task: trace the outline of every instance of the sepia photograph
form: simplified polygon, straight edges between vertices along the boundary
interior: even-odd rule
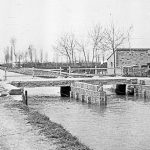
[[[0,0],[0,150],[150,150],[150,65],[150,0]]]

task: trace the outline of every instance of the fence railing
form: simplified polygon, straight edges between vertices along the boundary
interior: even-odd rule
[[[98,70],[100,70],[104,72],[105,72],[105,76],[106,74],[106,72],[107,68],[97,68],[95,65],[95,68],[72,68],[69,66],[67,70],[67,72],[63,69],[61,67],[58,69],[43,69],[33,68],[35,67],[31,68],[9,68],[0,66],[0,70],[1,69],[5,71],[5,80],[8,76],[7,72],[13,72],[27,75],[31,75],[33,77],[42,77],[40,76],[45,77],[43,76],[47,77],[51,77],[66,76],[66,75],[71,76],[91,76],[99,74]],[[91,74],[86,71],[88,70],[93,70],[94,72],[94,74]],[[76,70],[83,70],[83,71],[79,73],[80,72],[73,72]]]

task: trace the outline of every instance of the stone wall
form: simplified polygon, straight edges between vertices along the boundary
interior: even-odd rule
[[[139,96],[141,96],[143,98],[150,98],[150,85],[141,85],[139,88]]]
[[[129,67],[123,67],[123,74],[121,75],[125,76],[129,77],[127,76],[138,77],[147,77],[147,68],[141,68],[137,67],[139,68]]]
[[[88,103],[98,104],[102,105],[106,105],[107,103],[107,99],[106,92],[103,91],[103,87],[101,86],[89,84],[81,82],[75,82],[71,84],[71,97],[75,98],[77,100],[84,101]]]
[[[130,66],[137,65],[142,66],[140,65],[145,65],[149,62],[149,58],[150,56],[148,55],[148,51],[146,50],[135,50],[129,51],[125,50],[123,51],[117,51],[117,59],[116,63],[118,67],[125,66]]]
[[[131,86],[134,86],[134,90],[135,96],[138,96],[144,98],[150,98],[150,85],[145,85],[146,81],[145,83],[145,80],[139,80],[138,84],[134,85]]]

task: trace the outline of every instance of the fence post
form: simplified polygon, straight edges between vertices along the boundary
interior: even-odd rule
[[[60,77],[61,75],[61,66],[60,68]]]
[[[28,105],[28,102],[27,91],[25,91],[25,104]]]
[[[69,65],[69,76],[71,72],[71,67]]]
[[[5,66],[5,73],[4,80],[7,80],[7,68]]]
[[[95,74],[97,74],[97,66],[95,66]]]
[[[33,79],[35,74],[34,73],[34,67],[32,67],[32,75]]]

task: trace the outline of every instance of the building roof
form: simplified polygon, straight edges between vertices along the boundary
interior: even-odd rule
[[[115,52],[118,51],[146,51],[150,50],[150,48],[118,48],[118,50],[117,48]],[[111,54],[107,59],[107,60],[113,55],[113,51]]]

